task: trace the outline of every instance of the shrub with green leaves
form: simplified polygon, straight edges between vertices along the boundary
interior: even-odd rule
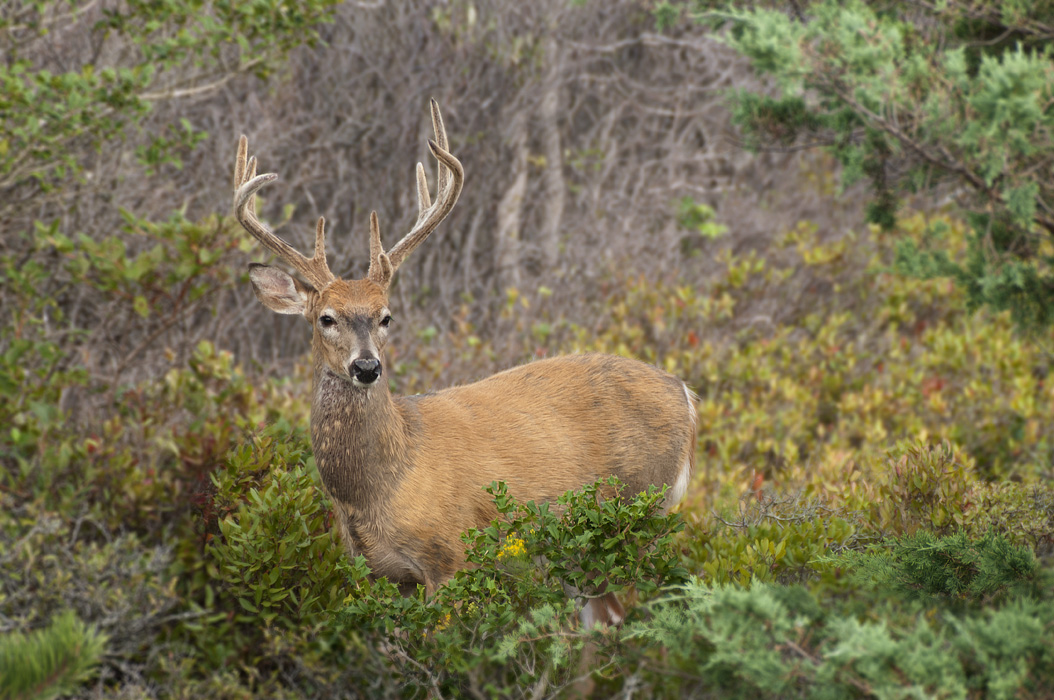
[[[686,565],[707,582],[716,584],[733,583],[749,585],[753,582],[788,584],[821,580],[832,584],[834,566],[823,564],[823,558],[870,539],[861,514],[829,507],[817,500],[798,495],[782,497],[767,493],[760,498],[749,498],[732,507],[712,513],[688,515],[688,524],[680,538]]]
[[[622,647],[638,671],[633,680],[663,698],[824,698],[895,697],[982,698],[1048,697],[1054,682],[1054,606],[1049,587],[1050,569],[1040,576],[1028,554],[994,538],[984,541],[917,537],[894,542],[889,553],[863,554],[842,559],[843,566],[860,567],[857,587],[834,595],[811,593],[802,588],[757,584],[747,588],[726,584],[709,584],[696,579],[648,607],[650,615],[629,624],[623,634]],[[915,583],[888,588],[891,578],[870,575],[892,561],[899,563],[893,580],[934,581],[947,576],[985,599],[985,606],[964,607],[939,584],[923,602]],[[977,571],[1000,574],[976,577],[952,566],[939,553],[963,555],[950,561],[985,561]],[[990,596],[1001,590],[997,605]],[[875,593],[886,602],[876,604]]]
[[[976,481],[972,474],[963,463],[963,457],[946,441],[937,447],[920,444],[899,446],[885,461],[883,480],[877,488],[878,500],[872,504],[871,521],[898,533],[912,534],[921,528],[943,534],[962,528],[972,516],[974,507],[972,494]]]
[[[347,581],[337,568],[343,553],[332,532],[329,503],[320,487],[306,432],[281,419],[261,433],[238,433],[245,442],[231,449],[222,465],[211,472],[209,485],[199,493],[193,523],[180,550],[177,565],[182,593],[193,615],[181,623],[176,636],[195,653],[178,672],[202,694],[225,693],[234,687],[265,695],[280,694],[289,674],[295,673],[303,685],[324,693],[371,669],[353,635],[342,636],[326,628],[325,621],[341,609]],[[228,675],[223,691],[207,687],[207,680],[221,671]]]
[[[678,515],[660,515],[664,491],[628,495],[614,478],[563,495],[554,504],[517,503],[500,483],[492,490],[500,517],[489,527],[465,534],[469,568],[458,573],[427,602],[420,588],[418,595],[405,598],[385,580],[371,582],[361,556],[347,571],[356,588],[349,595],[339,624],[351,631],[371,630],[373,642],[386,649],[389,660],[415,694],[433,691],[447,696],[480,693],[493,697],[520,697],[535,692],[548,697],[575,680],[583,647],[588,640],[604,633],[579,629],[577,604],[564,590],[570,584],[587,597],[600,594],[600,582],[607,580],[607,592],[619,592],[632,585],[643,596],[653,596],[660,586],[684,581],[687,575],[674,548],[674,534],[681,528]],[[610,651],[600,655],[600,664],[610,663]]]
[[[909,600],[922,600],[930,602],[939,597],[951,602],[966,601],[982,603],[997,597],[1035,597],[1042,582],[1037,562],[1030,548],[1014,545],[1001,535],[991,531],[974,540],[964,532],[940,538],[925,530],[914,534],[892,539],[871,547],[868,552],[852,551],[844,553],[830,561],[850,570],[853,578],[878,591],[882,591]]]
[[[105,649],[106,636],[87,626],[70,611],[57,614],[46,627],[27,634],[12,632],[0,635],[0,698],[15,700],[46,700],[71,693],[78,685],[91,677]]]
[[[329,502],[319,487],[306,435],[303,431],[288,435],[289,426],[279,426],[253,438],[252,442],[232,451],[224,468],[212,474],[216,492],[211,499],[211,511],[218,520],[218,533],[210,537],[206,546],[208,587],[236,602],[241,611],[232,622],[257,627],[262,624],[296,628],[317,622],[325,612],[336,610],[343,597],[343,578],[335,571],[342,552],[329,526]]]
[[[728,29],[718,36],[748,58],[756,70],[772,79],[776,94],[746,89],[735,94],[735,117],[752,146],[822,145],[839,160],[846,184],[867,177],[874,191],[868,217],[888,230],[897,230],[897,201],[907,193],[956,191],[970,228],[961,235],[970,249],[965,261],[948,255],[950,230],[937,227],[922,245],[906,237],[898,248],[897,267],[920,277],[951,277],[963,289],[969,309],[985,306],[1009,311],[1019,327],[1036,328],[1054,324],[1054,191],[1048,165],[1054,158],[1054,116],[1049,107],[1054,95],[1054,10],[1047,1],[996,3],[956,0],[938,3],[824,0],[757,4],[747,9],[735,3],[695,0],[705,21]]]
[[[977,504],[970,530],[972,534],[992,530],[1003,535],[1014,544],[1027,546],[1033,549],[1038,556],[1049,559],[1054,558],[1054,484],[995,483],[978,486],[974,494]]]

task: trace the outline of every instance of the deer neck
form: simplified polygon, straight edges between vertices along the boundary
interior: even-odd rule
[[[320,477],[332,497],[357,510],[368,510],[371,506],[382,505],[401,479],[408,461],[405,421],[384,380],[365,390],[316,366],[311,415],[312,444]]]

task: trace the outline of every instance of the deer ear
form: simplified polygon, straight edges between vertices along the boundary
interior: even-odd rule
[[[300,281],[279,269],[258,263],[251,263],[249,267],[250,279],[255,293],[260,302],[273,311],[282,314],[305,314],[311,294],[317,293],[314,288]]]

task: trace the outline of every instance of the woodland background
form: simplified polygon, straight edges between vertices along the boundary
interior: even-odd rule
[[[1049,379],[1053,348],[1054,6],[1047,2],[859,2],[441,1],[71,2],[0,2],[0,391],[0,697],[538,697],[591,693],[598,697],[1054,697],[1054,383]],[[395,322],[388,360],[398,393],[438,389],[546,355],[592,349],[639,357],[680,375],[700,396],[699,471],[678,517],[656,517],[654,495],[604,505],[588,490],[562,515],[506,502],[507,520],[466,539],[481,567],[458,578],[435,600],[403,599],[339,553],[307,441],[309,325],[265,310],[253,297],[245,270],[265,255],[230,217],[232,168],[238,134],[278,179],[257,208],[292,245],[307,251],[316,217],[327,217],[330,266],[341,276],[365,276],[368,211],[376,209],[390,245],[415,219],[413,166],[427,157],[427,99],[438,100],[467,184],[455,211],[401,269],[391,293]],[[559,583],[578,568],[603,571],[625,591],[632,615],[621,629],[582,631]]]

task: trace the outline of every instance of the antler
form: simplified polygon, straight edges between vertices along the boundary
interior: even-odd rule
[[[278,174],[270,173],[256,176],[257,161],[255,157],[247,158],[247,139],[243,134],[239,141],[234,179],[235,190],[234,199],[235,216],[242,226],[270,251],[293,267],[303,278],[320,291],[336,279],[328,267],[325,251],[324,217],[320,217],[316,228],[315,251],[313,257],[308,259],[290,246],[257,219],[255,211],[255,194],[262,187],[278,178]]]
[[[438,183],[435,203],[431,203],[424,167],[419,162],[416,169],[419,211],[417,221],[409,232],[385,254],[381,245],[376,212],[371,213],[371,260],[368,278],[386,288],[394,272],[407,256],[421,244],[453,209],[463,187],[464,173],[461,162],[447,150],[448,142],[438,104],[433,98],[430,103],[435,140],[428,140],[429,149],[438,162]]]

